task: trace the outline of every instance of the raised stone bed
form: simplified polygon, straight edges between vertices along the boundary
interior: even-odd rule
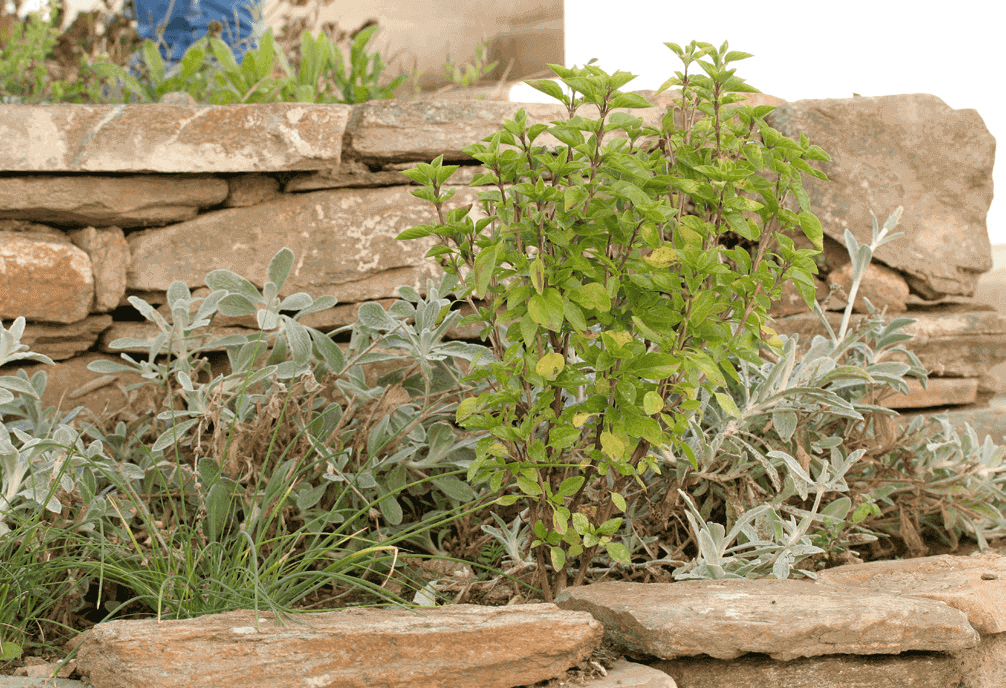
[[[642,686],[666,688],[1000,688],[1006,684],[1006,557],[990,552],[965,557],[944,556],[843,566],[821,572],[817,580],[725,580],[643,584],[612,582],[565,589],[552,604],[520,604],[503,607],[458,606],[415,610],[349,610],[301,616],[280,624],[270,615],[241,611],[181,621],[117,621],[100,624],[84,634],[73,668],[98,688],[169,688],[234,684],[249,688],[317,686],[470,686],[509,688],[564,677],[568,668],[579,665],[599,667],[588,687]]]
[[[161,306],[168,284],[179,278],[199,295],[207,271],[228,267],[260,286],[269,259],[284,245],[298,258],[282,295],[299,291],[336,296],[341,306],[304,321],[324,331],[350,322],[360,301],[393,297],[399,285],[421,286],[440,269],[424,256],[430,242],[396,242],[400,230],[433,219],[430,205],[409,195],[410,182],[400,170],[439,155],[463,165],[455,181],[467,184],[478,167],[460,149],[492,133],[524,106],[531,124],[563,117],[562,106],[479,101],[382,101],[353,106],[288,103],[225,106],[145,105],[0,105],[0,285],[0,319],[27,318],[24,342],[56,361],[71,361],[88,351],[117,358],[107,345],[129,327],[131,337],[153,338],[149,325],[130,321],[129,294]],[[907,236],[877,253],[884,280],[863,285],[873,299],[920,319],[916,346],[934,375],[971,380],[943,383],[945,404],[971,403],[975,395],[997,391],[987,371],[1006,357],[1006,322],[970,299],[979,275],[993,266],[984,220],[992,195],[993,140],[975,110],[953,110],[931,95],[788,102],[754,93],[750,103],[778,105],[767,121],[794,139],[802,132],[832,155],[833,162],[821,164],[833,184],[804,179],[827,238],[826,269],[839,275],[845,252],[838,243],[847,227],[863,242],[870,238],[869,207],[882,219],[899,204],[907,208],[899,228]],[[659,106],[632,112],[657,125],[670,95],[649,95]],[[805,315],[779,320],[779,330],[807,332]],[[933,404],[932,393],[898,401],[904,409]],[[953,318],[933,310],[932,304],[955,301]],[[71,380],[71,392],[98,378],[88,373]],[[779,318],[805,306],[787,301],[776,311]],[[458,202],[472,202],[478,190],[459,189]],[[866,144],[879,138],[887,142],[882,155]],[[889,304],[884,293],[899,293]],[[538,142],[555,145],[546,134]]]

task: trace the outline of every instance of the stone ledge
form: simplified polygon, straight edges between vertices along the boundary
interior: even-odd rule
[[[529,684],[563,675],[568,668],[588,658],[601,641],[604,627],[587,613],[563,611],[553,604],[529,604],[495,608],[469,605],[411,610],[393,609],[353,609],[298,616],[281,625],[270,615],[244,610],[178,621],[115,621],[102,623],[87,631],[78,651],[78,670],[100,688],[134,688],[141,686],[189,688],[218,688],[222,685],[239,685],[245,688],[292,688],[335,686],[350,688],[430,686],[500,688]]]
[[[317,169],[338,166],[342,155],[342,141],[353,106],[337,104],[273,103],[265,104],[182,106],[165,104],[113,105],[0,105],[0,169],[11,172],[243,172]]]

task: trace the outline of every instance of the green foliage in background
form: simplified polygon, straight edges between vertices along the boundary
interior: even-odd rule
[[[339,44],[322,33],[316,38],[306,29],[301,35],[299,69],[295,72],[274,39],[272,28],[265,31],[257,48],[247,50],[239,65],[231,48],[219,38],[220,26],[211,21],[209,32],[189,47],[179,63],[168,71],[154,40],[145,40],[140,50],[144,79],[138,79],[103,54],[80,56],[80,79],[75,83],[48,80],[44,60],[55,44],[59,31],[32,12],[23,24],[15,23],[8,45],[0,51],[0,86],[6,102],[71,102],[76,101],[142,103],[156,102],[166,93],[179,91],[191,94],[200,104],[263,103],[267,102],[356,103],[389,98],[410,78],[402,73],[389,80],[383,79],[386,66],[379,51],[371,51],[370,45],[379,29],[377,25],[366,26],[353,37],[346,56]],[[468,63],[462,71],[451,62],[448,72],[455,84],[468,85],[479,79],[496,65],[484,65],[485,44],[479,46],[474,65]]]

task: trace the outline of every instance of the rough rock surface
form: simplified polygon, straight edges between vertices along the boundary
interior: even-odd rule
[[[86,252],[75,246],[68,238],[32,232],[0,232],[0,319],[14,319],[22,315],[27,319],[63,323],[73,323],[87,317],[94,298],[94,279],[89,258]]]
[[[978,112],[972,109],[954,110],[937,97],[926,93],[843,99],[804,100],[783,104],[766,117],[768,124],[797,141],[801,132],[831,155],[832,163],[819,163],[831,182],[804,175],[804,186],[825,233],[844,245],[843,232],[848,228],[861,243],[869,244],[872,232],[871,208],[881,226],[898,205],[905,209],[897,229],[906,235],[877,249],[874,258],[905,274],[912,289],[925,298],[934,299],[945,294],[970,296],[974,293],[979,275],[993,267],[986,221],[993,194],[992,175],[996,143]]]
[[[297,259],[280,294],[284,296],[304,290],[316,298],[324,294],[333,294],[342,302],[355,302],[392,296],[400,285],[425,286],[425,280],[441,273],[435,261],[423,257],[435,239],[400,242],[395,237],[408,227],[435,219],[434,207],[410,195],[408,186],[373,189],[340,189],[299,194],[287,194],[254,206],[231,208],[205,213],[190,221],[128,234],[127,240],[132,258],[126,284],[130,290],[166,290],[173,280],[181,280],[191,287],[204,286],[206,273],[223,266],[245,277],[261,289],[271,259],[283,246],[292,249]],[[461,190],[453,200],[460,204],[475,201],[475,190]],[[293,231],[277,231],[277,227],[297,228]]]
[[[923,654],[902,654],[887,656],[862,656],[840,655],[797,659],[787,662],[777,662],[765,657],[746,656],[727,662],[701,657],[659,661],[650,666],[671,675],[681,688],[946,688],[959,686],[962,675],[956,659],[949,655]]]
[[[880,405],[892,409],[931,408],[947,406],[959,406],[973,403],[977,400],[980,379],[974,378],[933,378],[928,379],[926,389],[922,387],[921,383],[913,378],[905,379],[910,391],[906,394],[896,393],[880,401]]]
[[[755,580],[687,580],[669,584],[599,583],[578,588],[567,588],[556,597],[556,604],[565,609],[590,612],[604,624],[607,636],[632,652],[667,659],[704,654],[720,659],[732,659],[746,653],[764,653],[779,661],[829,654],[895,654],[911,650],[960,650],[978,645],[980,637],[969,624],[965,614],[940,602],[855,590],[828,588],[800,580],[759,579]]]
[[[885,310],[889,313],[898,313],[906,311],[910,289],[904,278],[896,271],[874,262],[868,266],[858,288],[853,313],[868,313],[866,299],[878,310]],[[844,311],[852,284],[853,270],[851,261],[838,270],[831,272],[828,276],[829,287],[836,287],[823,307],[827,310]]]
[[[100,228],[88,227],[78,230],[71,230],[68,234],[73,243],[87,254],[90,262],[94,280],[94,302],[92,312],[108,312],[117,307],[124,296],[126,287],[125,278],[130,259],[129,252],[122,229],[114,226]]]
[[[607,641],[647,636],[646,626],[655,621],[667,624],[664,640],[681,639],[678,656],[712,636],[725,620],[741,628],[740,636],[774,637],[790,650],[784,626],[802,626],[815,614],[825,623],[815,639],[843,653],[779,660],[757,652],[720,660],[709,655],[723,647],[716,637],[696,655],[654,660],[654,643],[631,649],[635,662],[612,656],[610,643],[596,650],[600,628],[587,614],[572,621],[550,603],[497,608],[463,606],[420,611],[437,619],[417,622],[407,611],[358,610],[308,617],[321,631],[293,623],[279,627],[266,615],[259,634],[248,611],[184,621],[127,621],[100,624],[84,635],[78,665],[90,673],[96,687],[206,685],[206,680],[185,682],[198,673],[247,686],[272,685],[413,685],[529,686],[510,668],[554,664],[607,666],[606,674],[582,684],[591,688],[641,687],[652,688],[870,688],[892,686],[919,688],[1002,688],[1006,683],[1006,633],[997,631],[1004,619],[1000,597],[1006,558],[995,552],[960,556],[943,556],[845,566],[823,572],[818,582],[761,580],[686,581],[665,585],[610,582],[562,592],[563,606],[589,601],[593,618],[604,621]],[[894,654],[855,654],[877,649],[872,637],[892,628],[903,639],[933,632],[931,609],[967,618],[962,627],[973,637],[980,636],[971,626],[983,628],[979,641],[961,649],[958,622],[942,629],[945,642],[929,651],[905,651]],[[464,658],[487,660],[459,681],[455,680],[459,644]],[[328,645],[326,632],[335,624],[314,622],[326,618],[342,619],[342,636]],[[508,663],[486,681],[482,677],[503,651]],[[225,667],[241,666],[240,680],[232,681]],[[283,668],[299,684],[274,679]],[[333,657],[344,660],[341,674],[332,674]],[[859,613],[861,630],[853,631],[849,620]],[[567,654],[557,661],[555,637]],[[711,589],[696,597],[694,582]],[[682,592],[672,600],[666,593],[668,588]],[[843,606],[836,618],[833,602]],[[929,611],[919,615],[919,602]],[[354,662],[356,652],[367,661]],[[853,647],[861,639],[869,646]],[[879,612],[874,602],[884,599]]]
[[[525,685],[562,675],[568,668],[585,659],[601,642],[603,627],[587,613],[562,611],[552,604],[531,604],[495,608],[467,605],[411,611],[402,610],[354,609],[297,617],[280,626],[273,617],[244,610],[181,621],[116,621],[99,624],[87,632],[78,652],[78,669],[99,688],[218,688],[222,685],[269,688],[407,686],[504,688]]]
[[[36,175],[32,176],[0,178],[0,219],[8,218],[66,225],[103,227],[113,225],[123,228],[157,226],[194,219],[200,209],[216,205],[227,199],[228,185],[225,180],[206,175],[165,176],[155,175],[113,176],[65,176]]]
[[[921,597],[941,601],[964,612],[972,626],[983,635],[1006,632],[1006,557],[994,552],[985,552],[966,557],[943,555],[920,559],[880,561],[857,565],[847,565],[825,570],[818,575],[817,585],[835,587],[841,586],[875,592]]]
[[[31,351],[44,354],[55,360],[65,360],[84,352],[94,346],[103,332],[113,325],[112,315],[89,315],[84,319],[66,325],[34,322],[27,324],[21,339],[21,343],[29,346]],[[5,326],[9,328],[10,323],[4,322]]]
[[[0,127],[0,165],[5,171],[32,172],[246,172],[312,169],[340,164],[343,139],[353,106],[338,104],[281,103],[190,106],[164,103],[155,105],[94,104],[32,105],[5,107]]]
[[[927,370],[938,376],[978,378],[985,372],[1006,359],[1006,317],[992,310],[962,310],[952,307],[938,307],[933,309],[912,311],[902,316],[914,318],[916,322],[905,327],[903,331],[914,335],[913,339],[903,344],[919,357],[922,364]],[[806,352],[814,335],[827,336],[827,331],[817,315],[807,313],[776,320],[772,326],[781,334],[799,334],[798,355]],[[842,313],[827,313],[829,325],[837,332],[842,322]],[[855,327],[867,316],[852,316],[849,327]],[[900,316],[892,313],[885,322]]]

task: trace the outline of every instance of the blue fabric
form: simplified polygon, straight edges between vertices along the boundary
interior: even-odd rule
[[[231,47],[238,64],[248,48],[257,48],[257,41],[244,41],[252,36],[254,21],[252,13],[246,5],[251,4],[256,0],[174,0],[172,5],[171,0],[134,0],[138,33],[141,38],[156,41],[158,24],[166,23],[163,38],[164,45],[159,46],[167,70],[179,62],[191,45],[207,34],[209,21],[215,20],[225,25],[219,37]],[[139,64],[140,59],[137,53],[131,63],[131,67]]]

